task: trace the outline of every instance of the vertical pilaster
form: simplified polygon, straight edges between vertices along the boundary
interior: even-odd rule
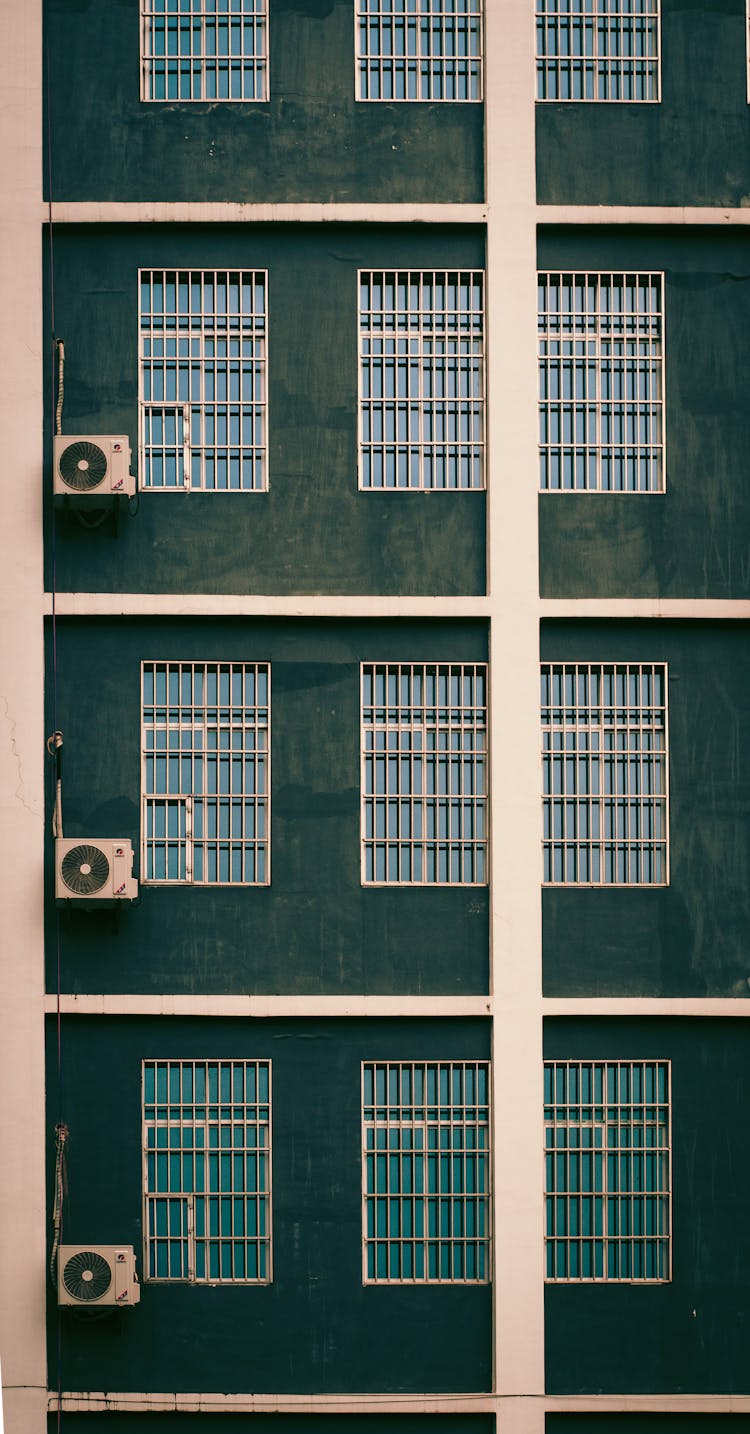
[[[42,847],[44,760],[43,701],[42,448],[43,407],[41,210],[42,198],[42,0],[0,0],[3,42],[0,52],[0,85],[4,98],[4,131],[0,165],[3,212],[0,221],[0,304],[6,337],[0,348],[0,390],[3,412],[3,529],[9,535],[0,569],[0,906],[3,928],[0,980],[0,1266],[1,1275],[0,1326],[5,1434],[40,1434],[46,1417],[45,1316],[43,957]]]
[[[486,111],[488,406],[488,566],[491,607],[490,658],[491,799],[491,979],[495,1005],[493,1037],[494,1115],[494,1330],[495,1384],[503,1434],[539,1434],[543,1428],[544,1354],[542,1232],[542,1110],[540,832],[538,709],[538,641],[539,609],[537,516],[535,307],[536,299],[534,124],[534,14],[528,0],[488,0],[486,20]]]

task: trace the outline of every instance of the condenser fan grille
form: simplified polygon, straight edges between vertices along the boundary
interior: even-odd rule
[[[107,881],[110,873],[110,866],[106,854],[98,847],[86,843],[72,848],[63,857],[61,865],[61,873],[64,884],[76,895],[90,895],[100,891]]]
[[[66,1262],[63,1271],[63,1283],[69,1294],[77,1300],[88,1301],[98,1299],[106,1293],[112,1283],[112,1272],[109,1264],[100,1253],[89,1251],[79,1251]]]
[[[58,457],[60,477],[67,487],[78,492],[87,492],[99,486],[107,473],[108,462],[106,454],[99,446],[89,442],[82,441],[69,444]]]

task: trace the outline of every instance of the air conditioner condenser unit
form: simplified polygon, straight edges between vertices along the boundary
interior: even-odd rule
[[[61,1245],[57,1253],[58,1304],[62,1306],[97,1307],[132,1307],[140,1301],[140,1287],[136,1271],[134,1249],[126,1245]]]
[[[57,500],[63,497],[76,500],[77,506],[94,506],[103,499],[110,499],[119,495],[132,496],[136,491],[136,479],[130,471],[131,451],[128,437],[123,435],[54,435],[54,495]]]
[[[138,882],[133,876],[134,851],[131,841],[114,839],[85,839],[58,837],[55,841],[55,895],[57,901],[76,901],[95,906],[135,900],[138,895]]]

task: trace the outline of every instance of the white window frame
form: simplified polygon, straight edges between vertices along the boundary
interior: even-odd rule
[[[547,494],[591,493],[633,497],[666,493],[664,273],[659,271],[551,271],[538,272],[538,331],[540,492]],[[619,469],[620,476],[634,474],[636,486],[611,485]],[[555,462],[559,462],[558,481],[550,487],[550,477]],[[551,309],[549,294],[557,292],[558,309]],[[574,482],[562,483],[572,464]],[[651,308],[651,294],[656,294],[658,309]],[[628,294],[635,298],[629,309],[625,306]],[[604,482],[608,464],[610,479]],[[641,302],[648,295],[648,308]]]
[[[356,0],[354,8],[355,100],[364,103],[481,103],[483,99],[484,0],[460,0],[466,7],[451,9],[443,0],[390,0]],[[464,66],[467,94],[432,94],[436,79],[438,89],[455,88],[458,72],[450,68],[453,61]],[[466,21],[469,44],[465,55],[453,55],[458,31],[449,24],[453,19]],[[368,16],[372,25],[378,23],[379,53],[372,54],[362,45],[363,31],[368,26]],[[393,32],[408,26],[401,53],[395,50]],[[383,89],[393,91],[394,87],[421,91],[417,93],[384,94]],[[362,93],[363,88],[372,89],[374,75],[380,94]],[[440,22],[438,36],[436,24],[423,25],[429,17]],[[477,44],[476,54],[470,51],[472,38]],[[421,93],[424,79],[429,93]]]
[[[159,0],[140,0],[140,100],[145,103],[189,104],[264,103],[269,100],[269,33],[268,0],[239,0],[240,8],[235,0],[233,10],[219,10],[216,0],[192,0],[192,7],[170,12],[162,0],[162,10],[156,9]],[[176,55],[157,55],[154,50],[155,32],[154,21],[162,17],[177,22],[182,18],[191,22],[187,50]],[[208,77],[213,73],[217,90],[220,62],[235,60],[243,89],[245,63],[251,69],[255,88],[262,92],[254,94],[224,95],[206,93]],[[168,61],[172,61],[179,79],[183,73],[189,74],[190,95],[155,95],[157,84],[156,60],[165,60],[163,88],[167,89]],[[260,39],[260,49],[244,51],[242,36],[239,51],[229,53],[233,39],[232,30],[239,27],[242,32],[249,25]],[[200,40],[197,52],[192,49],[195,29],[200,29]],[[230,39],[225,53],[221,53],[222,38]],[[214,41],[215,53],[211,53],[210,36],[215,29]],[[197,78],[202,93],[193,94]],[[222,37],[222,30],[228,30],[228,36]]]
[[[271,885],[271,663],[228,660],[186,662],[154,659],[141,663],[141,879],[144,884],[213,887]],[[196,707],[203,712],[203,722],[186,720],[182,714],[196,710],[195,702],[157,703],[154,686],[153,724],[146,723],[146,672],[166,669],[168,695],[170,671],[177,670],[179,686],[186,670],[194,675],[203,672],[204,692],[208,672],[217,672],[217,685],[223,672],[229,672],[230,688],[234,672],[248,673],[255,673],[256,705],[204,701]],[[212,847],[228,848],[231,869],[232,852],[238,849],[244,867],[247,846],[264,866],[263,880],[210,879],[204,874]],[[149,790],[149,764],[152,760],[156,785],[156,751],[165,752],[165,789]],[[157,853],[164,847],[165,875],[148,874]],[[170,847],[177,852],[178,865],[184,866],[184,875],[168,875]],[[245,791],[246,765],[257,784],[260,770],[265,774],[257,790]],[[194,780],[196,768],[202,774],[202,791],[186,790],[186,776]],[[267,703],[257,703],[258,675],[266,676]],[[156,813],[163,809],[165,836],[155,834]],[[209,754],[216,752],[216,781],[209,778]],[[252,807],[254,835],[246,833],[247,806]],[[225,826],[228,815],[230,835],[218,835],[222,807]],[[202,877],[196,878],[196,850],[201,848]],[[157,732],[163,730],[167,746],[157,749]],[[240,791],[236,789],[238,753],[242,770]],[[156,721],[156,708],[165,711],[165,722]],[[217,712],[215,724],[208,720],[208,707]],[[235,812],[239,810],[240,835],[236,834]],[[154,731],[154,748],[148,746],[149,732]],[[216,823],[217,834],[211,837],[209,823]],[[228,734],[229,745],[221,745],[221,734]],[[242,743],[234,747],[235,734],[241,733]],[[255,741],[253,746],[246,745],[246,734]],[[201,734],[200,744],[195,741],[196,732]]]
[[[485,413],[485,275],[483,269],[359,269],[358,273],[358,484],[360,492],[449,492],[482,491],[485,487],[486,418]],[[373,482],[373,470],[380,462],[380,481]],[[368,308],[363,304],[366,291],[370,295]],[[373,298],[380,293],[379,306]]]
[[[390,661],[361,662],[360,677],[361,789],[361,879],[364,886],[486,886],[489,879],[489,731],[487,697],[488,667],[486,663]],[[426,676],[434,673],[438,679],[457,679],[462,695],[467,681],[471,683],[474,703],[455,702],[383,703],[378,714],[373,691],[373,722],[366,725],[365,686],[368,675],[373,685],[378,674],[386,674],[386,684],[394,674],[398,690],[405,679],[412,694],[415,678],[421,679],[423,695]],[[377,876],[377,847],[384,847],[385,870],[395,849],[399,873],[397,877]],[[376,768],[378,753],[387,783],[386,791],[369,790],[368,766],[373,769],[375,789],[379,784]],[[418,861],[423,871],[421,877],[400,876],[405,861],[411,873]],[[484,703],[476,702],[476,680],[481,677],[484,684]],[[483,867],[482,879],[462,875],[467,866],[473,871]],[[460,720],[463,712],[477,713],[476,721]],[[423,874],[431,855],[434,877]],[[412,793],[411,786],[416,772],[421,789]],[[446,786],[446,791],[432,790],[434,773],[438,773],[435,787]],[[484,790],[464,791],[466,781]],[[458,772],[459,790],[452,790],[452,779]],[[389,822],[397,825],[396,834],[388,834]],[[463,833],[467,819],[471,830],[468,838]],[[411,720],[408,714],[415,711],[423,714]],[[437,875],[442,860],[444,874]],[[409,787],[402,786],[405,775]],[[385,835],[378,830],[384,823]]]
[[[244,1284],[265,1285],[272,1283],[272,1062],[268,1059],[252,1060],[221,1057],[204,1059],[155,1058],[142,1061],[142,1111],[144,1278],[148,1283]],[[148,1108],[154,1110],[154,1120],[146,1120],[146,1067],[167,1067],[167,1088],[172,1068],[179,1067],[181,1096],[183,1070],[193,1067],[192,1088],[196,1091],[196,1068],[204,1068],[206,1101],[187,1103],[182,1100],[148,1103]],[[202,1243],[205,1265],[212,1240],[208,1230],[208,1201],[232,1200],[232,1234],[216,1233],[212,1241],[231,1248],[232,1274],[197,1273],[197,1247]],[[208,1101],[208,1068],[229,1068],[232,1087],[236,1067],[255,1069],[256,1098],[254,1102],[228,1100]],[[205,1191],[183,1191],[184,1176],[183,1163],[172,1190],[172,1153],[178,1150],[194,1173],[196,1156],[205,1150]],[[257,1201],[257,1234],[235,1234],[235,1199]],[[151,1274],[159,1242],[166,1242],[168,1261],[171,1247],[177,1245],[184,1274]],[[156,1219],[158,1201],[177,1207],[179,1231],[152,1234],[152,1211]],[[265,1256],[265,1273],[235,1275],[235,1245],[239,1243],[247,1250],[254,1248],[259,1271]],[[156,1158],[160,1151],[167,1153],[167,1190],[150,1189],[150,1155],[156,1176]],[[244,1186],[255,1159],[255,1189],[236,1189],[237,1158],[243,1162],[240,1184]],[[218,1187],[211,1189],[209,1156],[212,1150],[217,1152]],[[262,1067],[267,1074],[268,1101],[260,1100],[259,1074]],[[158,1130],[165,1131],[167,1143],[173,1131],[180,1144],[158,1146]],[[225,1188],[222,1155],[230,1151],[229,1188]],[[195,1203],[204,1199],[207,1208],[198,1215]],[[256,1141],[248,1143],[248,1129],[256,1131]],[[217,1145],[210,1144],[210,1131],[217,1131]],[[149,1147],[149,1130],[154,1132],[153,1147]],[[241,1131],[242,1143],[236,1143],[236,1132]],[[228,1142],[222,1145],[222,1133],[227,1132]],[[202,1236],[198,1227],[202,1220],[204,1228]],[[196,1138],[201,1130],[203,1143]]]
[[[536,102],[543,103],[657,104],[661,102],[662,94],[661,68],[662,43],[661,34],[661,0],[642,0],[649,8],[640,13],[620,13],[620,46],[624,49],[627,27],[622,21],[644,19],[654,21],[655,55],[609,55],[606,48],[600,52],[598,21],[618,18],[610,8],[613,0],[594,0],[595,10],[582,9],[580,13],[572,14],[556,0],[551,0],[549,9],[537,0],[535,6]],[[584,66],[593,78],[593,87],[598,91],[602,73],[607,77],[607,89],[611,88],[614,67],[620,60],[619,78],[621,83],[627,76],[626,66],[631,59],[633,63],[632,79],[635,80],[635,65],[652,65],[653,94],[626,96],[606,94],[547,95],[539,93],[542,78],[547,89],[548,68],[557,61],[556,78],[559,91],[564,70],[562,62],[568,61],[568,81],[572,76],[574,63],[579,74]],[[541,29],[545,20],[563,22],[577,20],[592,22],[589,27],[591,45],[590,52],[584,55],[580,50],[575,54],[547,56],[539,43]],[[648,75],[643,81],[644,86],[648,86]]]
[[[565,1096],[570,1094],[571,1072],[577,1070],[580,1092],[582,1069],[590,1072],[592,1100],[571,1102],[545,1101],[545,1280],[549,1283],[592,1283],[665,1284],[672,1279],[672,1077],[670,1060],[648,1058],[637,1060],[600,1059],[544,1060],[545,1071],[553,1071],[553,1095],[557,1095],[557,1071],[564,1069]],[[666,1073],[666,1099],[609,1101],[608,1072],[616,1067],[618,1087],[624,1070],[628,1071],[632,1091],[633,1071],[641,1067],[644,1082],[647,1066]],[[649,1153],[659,1168],[653,1188],[623,1189],[638,1184],[631,1163],[640,1156],[644,1187]],[[632,1274],[632,1266],[638,1250],[645,1269],[647,1243],[655,1247],[657,1274]],[[649,1198],[658,1205],[657,1229],[648,1232],[634,1227],[645,1224],[643,1217]],[[584,1247],[589,1258],[599,1256],[601,1273],[582,1274]],[[594,1101],[594,1070],[603,1070],[602,1101]],[[586,1153],[591,1152],[592,1178],[584,1181]],[[584,1234],[585,1202],[592,1204],[587,1218],[595,1228]],[[554,1227],[561,1214],[565,1231],[559,1234]],[[598,1198],[602,1210],[599,1230],[595,1206]],[[642,1138],[637,1145],[633,1135],[642,1126]],[[645,1132],[652,1129],[656,1138],[651,1145]],[[622,1264],[630,1264],[631,1272],[619,1273]],[[550,1156],[554,1167],[553,1181],[549,1180]],[[595,1173],[597,1151],[599,1155],[599,1182]],[[564,1271],[548,1270],[559,1263]],[[589,1132],[589,1143],[584,1144],[584,1131]],[[658,1143],[665,1132],[666,1143]]]
[[[362,1159],[362,1268],[364,1285],[403,1284],[487,1284],[491,1276],[492,1232],[492,1165],[491,1064],[488,1059],[456,1060],[427,1060],[415,1061],[378,1060],[361,1062]],[[387,1089],[391,1084],[390,1072],[398,1072],[399,1099],[378,1105],[376,1077],[373,1081],[373,1104],[365,1104],[367,1071],[384,1070]],[[459,1078],[463,1094],[466,1071],[473,1070],[475,1095],[479,1068],[485,1073],[486,1101],[453,1102],[454,1073],[464,1072]],[[440,1094],[440,1072],[448,1071],[449,1100],[430,1106],[427,1100],[427,1070],[438,1071],[437,1086]],[[414,1072],[422,1072],[424,1100],[405,1107],[401,1095],[405,1072],[411,1072],[411,1093],[415,1093]],[[379,1186],[376,1170],[378,1129],[385,1135],[386,1188]],[[396,1249],[399,1273],[377,1274],[377,1245],[384,1247],[389,1267]],[[456,1261],[466,1269],[468,1245],[481,1271],[470,1276],[451,1273]],[[387,1231],[381,1236],[377,1231],[377,1201],[387,1208]],[[410,1256],[423,1264],[424,1275],[405,1275],[402,1271]],[[446,1259],[451,1269],[428,1273],[431,1246],[441,1267]],[[474,1202],[473,1216],[479,1227],[471,1235],[466,1231],[469,1202]],[[431,1213],[442,1224],[441,1216],[448,1216],[449,1231],[430,1229]],[[417,1191],[416,1157],[422,1152],[423,1192]],[[454,1193],[455,1157],[459,1155],[462,1191]],[[432,1165],[438,1188],[430,1190],[430,1152],[438,1153]],[[391,1184],[393,1157],[398,1160],[397,1190]],[[401,1189],[405,1170],[412,1190]],[[458,1234],[452,1227],[459,1201]],[[430,1147],[430,1132],[435,1132],[436,1146]],[[474,1131],[475,1145],[467,1138],[467,1131]],[[375,1272],[370,1268],[370,1251],[374,1255]],[[369,1188],[371,1171],[374,1185]]]
[[[140,268],[138,272],[138,344],[139,470],[141,491],[150,494],[198,493],[246,495],[268,491],[268,270],[198,268]],[[222,323],[226,310],[206,313],[212,286],[214,295],[219,284],[228,296],[236,293],[238,302]],[[176,482],[154,482],[149,466],[158,463],[160,452],[165,469],[169,456],[173,455]],[[238,474],[239,482],[216,483],[221,469]],[[154,308],[153,289],[162,284],[163,309]],[[149,284],[151,296],[148,314],[143,311],[144,285]],[[174,289],[174,308],[167,308],[167,288]],[[226,431],[220,440],[217,430],[222,424]],[[243,307],[249,289],[250,308]]]
[[[616,709],[612,727],[601,716],[599,721],[581,722],[577,695],[573,703],[541,703],[542,715],[545,707],[564,711],[563,725],[542,722],[542,744],[543,884],[552,887],[667,887],[670,881],[669,740],[668,711],[668,666],[666,662],[597,661],[544,661],[540,668],[540,680],[545,674],[573,672],[576,690],[579,676],[600,674],[600,702],[587,704],[592,709]],[[642,855],[651,847],[662,852],[663,877],[659,880],[614,879],[566,876],[569,852],[575,852],[575,871],[579,871],[582,851],[599,863],[600,874],[605,870],[607,849],[614,848],[617,863],[620,848]],[[664,703],[636,704],[601,701],[601,678],[607,672],[661,675]],[[617,783],[608,791],[607,769],[625,765],[629,787],[632,770],[637,769],[637,787],[644,781],[642,774],[658,768],[663,772],[663,792],[619,791]],[[627,806],[626,831],[637,808],[636,827],[645,808],[657,814],[656,827],[663,821],[663,836],[623,837],[618,824],[617,807]],[[582,821],[588,835],[554,834],[554,804],[559,804],[565,825],[571,819],[576,833],[580,833]],[[625,721],[622,714],[663,711],[663,724]],[[563,875],[558,878],[549,875],[548,857],[553,864],[555,847],[563,848]],[[556,792],[551,774],[555,759],[562,765],[565,790]],[[648,747],[649,734],[663,732],[663,747]],[[615,815],[615,836],[607,834],[607,808]],[[609,732],[614,734],[612,747],[607,747],[603,738]],[[560,734],[561,746],[553,748],[553,733]],[[573,790],[566,790],[572,765]],[[617,746],[618,734],[624,734],[624,744]],[[579,790],[580,779],[588,790]]]

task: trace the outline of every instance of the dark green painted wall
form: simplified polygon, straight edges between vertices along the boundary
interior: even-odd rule
[[[54,536],[58,588],[85,591],[190,591],[236,593],[480,593],[485,585],[485,497],[482,492],[368,493],[357,491],[358,268],[398,266],[423,268],[484,267],[484,239],[477,230],[412,227],[399,229],[246,225],[229,227],[57,228],[54,237],[54,327],[66,346],[64,431],[68,433],[128,433],[137,463],[138,323],[138,267],[255,267],[268,270],[269,492],[221,494],[142,492],[138,515],[88,532],[71,515],[47,512],[48,586],[51,582],[50,547]],[[53,429],[53,409],[48,396],[48,436]],[[51,441],[48,437],[46,473],[50,473]]]
[[[669,887],[549,887],[543,890],[544,987],[547,995],[750,996],[748,872],[750,868],[750,763],[750,651],[746,623],[552,623],[542,624],[542,660],[665,661],[669,664],[668,703],[671,880]]]
[[[746,1111],[750,1093],[750,1029],[745,1021],[703,1019],[699,1021],[560,1020],[545,1023],[546,1058],[668,1059],[672,1060],[673,1220],[673,1279],[668,1285],[545,1285],[546,1377],[548,1393],[607,1392],[626,1395],[633,1392],[747,1393],[750,1388],[747,1335],[750,1319],[750,1289],[747,1278],[750,1248],[746,1193],[750,1172],[750,1153],[746,1136]]]
[[[274,1279],[270,1286],[202,1287],[179,1284],[143,1284],[140,1306],[94,1323],[77,1312],[62,1317],[62,1388],[126,1390],[324,1392],[467,1390],[489,1388],[491,1361],[491,1291],[489,1286],[363,1286],[361,1258],[360,1062],[367,1059],[460,1059],[489,1056],[489,1029],[481,1022],[395,1022],[157,1021],[71,1018],[62,1024],[62,1097],[57,1103],[57,1032],[51,1022],[49,1053],[50,1160],[58,1108],[69,1129],[67,1164],[69,1194],[64,1232],[66,1242],[133,1243],[142,1272],[141,1061],[145,1058],[271,1058],[273,1088],[272,1148]],[[57,1308],[50,1299],[50,1369],[56,1369]]]
[[[57,724],[65,735],[63,804],[65,835],[130,837],[138,850],[140,770],[140,664],[142,660],[270,660],[272,667],[272,884],[267,887],[142,887],[140,904],[118,915],[62,911],[62,982],[65,991],[467,993],[487,990],[488,902],[487,887],[362,888],[359,865],[359,660],[486,660],[486,630],[482,624],[256,623],[242,621],[173,623],[116,621],[60,621],[57,625]],[[49,979],[55,985],[56,940],[54,910],[48,918]]]
[[[541,593],[546,596],[637,596],[746,598],[750,592],[750,486],[747,480],[747,455],[750,448],[750,408],[745,399],[744,376],[750,365],[750,235],[712,230],[574,229],[541,231],[538,250],[540,269],[611,271],[652,269],[665,272],[665,414],[666,492],[660,495],[551,493],[539,495]]]
[[[673,1414],[631,1413],[627,1414],[547,1414],[545,1421],[545,1434],[746,1434],[750,1427],[750,1416],[743,1414]]]
[[[662,0],[662,102],[658,104],[539,103],[536,112],[537,156],[537,190],[540,203],[682,205],[744,205],[750,193],[750,111],[747,104],[745,0]]]
[[[141,103],[139,96],[139,0],[46,0],[53,195],[57,200],[348,201],[481,201],[483,194],[483,105],[448,103],[356,103],[352,0],[269,0],[270,101],[266,103]]]

